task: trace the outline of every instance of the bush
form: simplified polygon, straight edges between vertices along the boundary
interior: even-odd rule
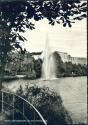
[[[29,87],[27,84],[24,90],[23,90],[21,86],[17,91],[17,94],[24,97],[27,100],[33,104],[39,111],[47,121],[48,123],[48,125],[57,125],[72,124],[72,122],[71,118],[63,105],[63,103],[60,96],[59,96],[54,92],[49,90],[49,88],[43,87],[44,88],[40,88],[37,86],[33,86]]]

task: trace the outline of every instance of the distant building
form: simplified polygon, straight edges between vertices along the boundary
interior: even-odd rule
[[[60,56],[63,62],[68,62],[68,54],[64,52],[58,52],[57,50],[57,52]]]
[[[81,57],[73,57],[70,55],[67,54],[69,53],[61,52],[57,51],[58,54],[60,55],[63,62],[73,62],[71,63],[76,64],[87,65],[87,58]]]
[[[67,53],[66,52],[62,52],[56,51],[60,56],[63,62],[73,62],[71,63],[76,64],[87,65],[87,58],[81,57],[73,57]],[[41,52],[34,52],[32,53],[31,53],[34,58],[35,59],[42,58],[43,53]]]

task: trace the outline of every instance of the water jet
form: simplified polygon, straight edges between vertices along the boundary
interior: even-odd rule
[[[47,33],[46,38],[45,47],[43,60],[42,69],[42,77],[44,80],[48,80],[56,78],[56,69],[55,62],[55,58],[50,48],[48,35]]]

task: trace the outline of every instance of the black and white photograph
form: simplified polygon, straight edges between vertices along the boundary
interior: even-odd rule
[[[0,125],[88,125],[87,98],[87,0],[0,0]]]

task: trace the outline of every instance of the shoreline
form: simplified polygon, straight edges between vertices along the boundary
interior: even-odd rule
[[[29,80],[37,80],[41,78],[36,78],[24,76],[20,77],[20,75],[18,76],[5,76],[3,80],[4,81],[16,80],[20,79]],[[86,77],[88,75],[71,75],[69,76],[62,76],[56,77],[57,79],[60,78],[64,78],[77,77]]]

